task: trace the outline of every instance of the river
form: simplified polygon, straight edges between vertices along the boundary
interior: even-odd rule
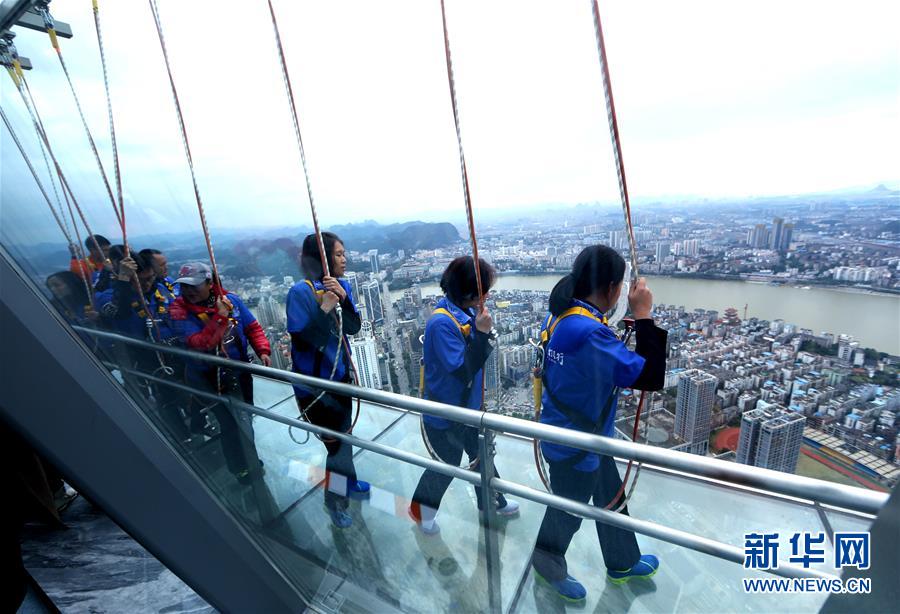
[[[896,355],[900,354],[900,296],[814,286],[809,289],[748,282],[666,277],[648,277],[648,283],[654,295],[654,302],[683,306],[689,310],[700,308],[718,310],[721,314],[727,307],[735,307],[742,317],[745,303],[748,316],[769,320],[780,319],[812,330],[817,334],[823,331],[853,335],[863,347],[869,347]],[[498,290],[550,290],[559,278],[558,275],[525,276],[521,275],[501,275],[494,288]],[[440,293],[439,287],[435,284],[421,285],[423,295]],[[401,291],[391,293],[395,299],[402,295]]]

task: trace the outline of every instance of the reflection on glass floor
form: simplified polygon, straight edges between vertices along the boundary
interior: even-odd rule
[[[312,436],[303,446],[293,442],[286,426],[257,416],[253,421],[257,448],[266,469],[264,480],[249,487],[238,485],[226,471],[212,472],[214,485],[234,511],[281,554],[277,557],[288,566],[292,559],[312,561],[323,570],[321,577],[296,579],[308,596],[327,593],[331,599],[352,589],[377,601],[380,607],[416,612],[456,612],[485,611],[488,601],[484,540],[472,485],[455,480],[446,494],[438,518],[442,533],[432,537],[422,535],[405,514],[409,499],[423,470],[368,451],[357,451],[356,464],[360,478],[372,482],[371,499],[351,502],[352,528],[334,529],[323,507],[322,479],[325,454],[322,444]],[[741,578],[760,575],[729,562],[638,535],[642,552],[658,554],[663,564],[653,580],[635,581],[621,587],[608,583],[594,528],[586,520],[569,549],[570,572],[588,587],[588,601],[578,609],[601,612],[634,612],[814,611],[824,603],[825,595],[744,595]],[[717,486],[701,480],[645,469],[629,507],[634,516],[742,547],[744,532],[778,532],[782,560],[791,555],[789,539],[792,533],[867,529],[867,519],[754,493]],[[545,507],[522,500],[520,517],[498,523],[501,603],[505,612],[561,612],[568,607],[534,579],[528,562]],[[365,404],[354,434],[427,457],[420,435],[418,415]],[[497,439],[497,467],[503,478],[542,489],[534,469],[530,441],[503,436]],[[285,399],[271,406],[271,411],[295,418],[297,410],[292,397],[277,393],[277,382],[269,382],[265,399]],[[204,466],[219,466],[214,445]],[[366,603],[351,599],[343,605],[367,609]],[[293,437],[302,442],[306,434],[294,428]],[[818,568],[833,573],[828,562]],[[833,555],[826,543],[826,561]]]

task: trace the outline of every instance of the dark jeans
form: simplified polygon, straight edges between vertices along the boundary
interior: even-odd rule
[[[615,463],[611,457],[601,455],[599,468],[592,472],[577,471],[574,467],[582,455],[577,455],[572,459],[549,463],[551,488],[554,494],[587,504],[593,498],[593,506],[605,507],[618,492],[622,483]],[[531,562],[537,572],[547,579],[553,581],[562,580],[568,575],[565,554],[574,535],[581,525],[582,519],[551,507],[547,507]],[[634,533],[596,521],[596,528],[605,564],[608,569],[617,570],[630,569],[639,559],[641,555]],[[628,515],[627,507],[621,512]]]
[[[425,423],[425,430],[432,447],[443,462],[458,466],[465,450],[471,464],[479,454],[478,438],[480,434],[476,428],[458,423],[452,423],[448,429],[436,429]],[[425,507],[436,512],[439,508],[442,499],[454,478],[431,470],[426,470],[422,475],[413,496],[413,510],[421,520],[421,508]],[[482,494],[480,486],[475,486],[475,490],[479,509],[483,508]],[[497,493],[497,507],[502,509],[507,503],[502,493]],[[495,469],[494,477],[500,477]],[[477,464],[473,469],[477,471]]]
[[[228,470],[234,474],[259,467],[260,463],[257,450],[255,446],[252,423],[252,416],[239,409],[234,409],[226,402],[214,402],[208,409],[209,413],[213,414],[219,426],[222,451]],[[223,396],[231,396],[252,405],[253,399],[253,382],[251,373],[241,371],[237,377],[236,385]],[[192,420],[199,416],[198,402],[202,407],[204,401],[195,397]],[[216,390],[214,385],[209,387]]]
[[[347,487],[357,479],[353,458],[352,446],[337,439],[323,437],[323,443],[327,451],[325,491],[325,505],[330,509],[346,509],[348,504],[347,495]],[[349,431],[352,423],[352,411],[353,399],[348,396],[326,392],[312,407],[308,406],[316,396],[296,395],[298,405],[303,408],[309,407],[306,411],[306,417],[310,423],[339,432],[345,433]]]

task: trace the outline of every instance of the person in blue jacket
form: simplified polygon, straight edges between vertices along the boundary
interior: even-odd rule
[[[162,284],[172,293],[177,297],[180,295],[180,285],[175,282],[169,275],[168,268],[168,261],[166,255],[158,249],[150,248],[145,248],[139,252],[142,257],[153,266],[157,274],[157,281]]]
[[[116,332],[140,339],[161,342],[167,342],[175,337],[168,320],[168,307],[174,300],[174,296],[164,285],[157,283],[154,267],[137,253],[131,251],[118,262],[115,275],[111,275],[108,288],[95,294],[95,303],[103,321]],[[145,302],[150,314],[144,310]],[[143,294],[144,301],[140,301]]]
[[[484,365],[493,348],[489,341],[493,323],[487,308],[476,314],[479,298],[473,257],[463,256],[452,261],[442,275],[441,288],[446,295],[438,302],[426,325],[424,341],[424,398],[478,411],[483,409]],[[458,466],[465,450],[471,464],[478,458],[478,430],[470,426],[427,415],[424,419],[426,436],[438,457],[444,462]],[[409,514],[424,534],[433,535],[440,531],[435,518],[442,499],[453,478],[427,469],[421,477],[412,499]],[[519,510],[518,503],[507,499],[499,492],[496,501],[496,513],[502,516],[514,516]],[[496,271],[481,258],[479,264],[483,289],[486,293],[494,283]],[[483,508],[481,489],[476,486],[475,490],[479,509]]]
[[[653,297],[642,277],[635,283],[628,295],[630,309],[635,320],[636,350],[630,351],[606,324],[605,313],[613,309],[619,297],[626,268],[624,260],[614,249],[601,245],[586,247],[576,258],[571,273],[560,280],[550,294],[550,314],[543,325],[550,335],[545,351],[541,423],[613,437],[618,388],[648,390],[663,389],[667,332],[655,326],[651,314]],[[549,466],[552,493],[583,503],[593,500],[594,506],[605,507],[619,494],[622,483],[613,458],[543,441],[540,447]],[[564,598],[581,601],[586,595],[586,589],[568,573],[565,554],[573,536],[580,526],[582,519],[548,506],[540,529],[532,559],[534,571]],[[633,532],[598,522],[596,528],[609,580],[618,584],[634,578],[648,578],[656,573],[659,563],[657,556],[641,553]]]
[[[361,329],[361,322],[349,282],[337,279],[345,273],[347,260],[343,242],[334,233],[322,232],[322,238],[331,275],[325,275],[315,233],[306,237],[301,247],[300,264],[305,278],[290,289],[286,301],[287,328],[292,340],[292,368],[295,372],[325,379],[346,383],[350,382],[350,348],[345,336],[355,334]],[[334,525],[339,528],[351,527],[352,519],[347,513],[348,495],[366,497],[370,491],[370,484],[358,479],[353,460],[352,446],[337,439],[321,437],[327,451],[326,467],[325,506]],[[320,390],[294,385],[295,397],[302,414],[310,423],[340,432],[349,432],[352,421],[352,397],[328,392],[319,397]],[[340,303],[342,313],[342,330],[338,331],[335,308]]]
[[[95,304],[100,316],[100,323],[115,332],[144,341],[169,345],[177,343],[179,338],[171,325],[168,311],[175,297],[166,287],[156,281],[156,274],[152,264],[130,249],[128,254],[123,251],[114,275],[110,275],[108,289],[95,293]],[[123,370],[122,375],[126,383],[135,387],[150,400],[163,423],[176,439],[186,438],[186,431],[177,399],[178,395],[172,387],[155,383]],[[132,369],[145,374],[164,377],[170,369],[176,370],[179,361],[171,355],[122,343],[114,343],[105,347],[110,349],[120,365],[126,369]]]

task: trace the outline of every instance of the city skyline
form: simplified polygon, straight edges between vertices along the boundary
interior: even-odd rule
[[[648,21],[646,8],[618,2],[605,6],[610,61],[634,202],[679,194],[704,197],[791,194],[894,181],[900,157],[895,144],[900,125],[895,109],[900,83],[896,41],[890,26],[900,9],[888,3],[860,3],[851,16],[866,26],[848,29],[845,8],[838,2],[818,6],[811,29],[808,10],[773,4],[780,20],[764,19],[765,9],[750,15],[736,7],[708,1],[677,10],[660,1]],[[276,7],[288,29],[285,42],[288,62],[295,79],[315,190],[325,224],[368,218],[374,209],[389,219],[462,214],[462,198],[440,39],[440,15],[435,3],[402,2],[376,7],[360,6],[350,17],[338,7],[281,2]],[[475,207],[483,214],[555,203],[615,203],[618,197],[587,2],[544,6],[501,4],[476,9],[460,2],[447,5]],[[201,190],[215,226],[305,224],[309,216],[266,11],[262,10],[214,10],[209,3],[160,6],[197,162]],[[103,12],[129,219],[136,230],[164,226],[171,220],[195,229],[188,178],[152,22],[145,7],[112,2]],[[99,226],[111,213],[68,96],[49,97],[65,88],[52,50],[42,34],[24,31],[15,43],[36,65],[29,77],[50,134],[75,190]],[[76,36],[62,45],[106,166],[111,165],[103,96],[90,12],[53,5],[57,17],[71,23]],[[223,63],[217,49],[196,47],[195,23],[222,31],[237,28],[256,43],[253,53],[232,55]],[[40,198],[4,132],[4,176],[20,180],[4,181],[4,200],[27,202]],[[40,159],[32,131],[9,82],[0,94],[33,159]],[[23,223],[50,221],[37,206],[24,213]],[[235,81],[234,74],[255,74],[253,89]],[[769,33],[764,49],[756,43],[759,32]]]

